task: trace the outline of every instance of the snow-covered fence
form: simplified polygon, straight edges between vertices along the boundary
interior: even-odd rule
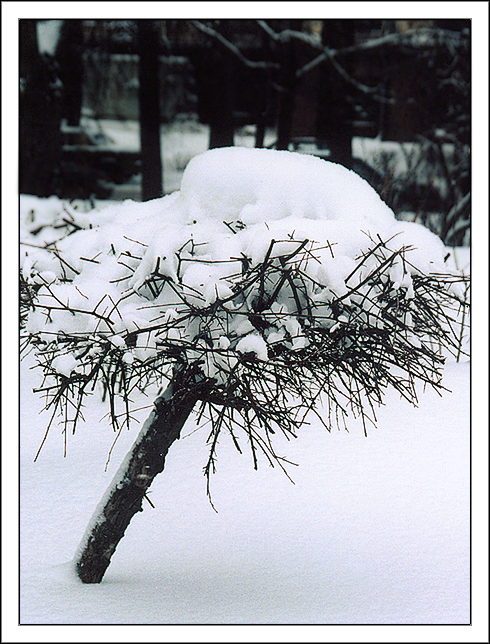
[[[64,239],[27,252],[22,271],[27,312],[24,341],[34,347],[45,380],[40,389],[52,414],[48,429],[59,415],[66,429],[76,430],[89,392],[102,382],[114,430],[120,431],[131,423],[131,393],[168,383],[121,470],[112,483],[83,540],[77,560],[78,574],[86,582],[100,582],[121,537],[155,476],[163,469],[166,453],[193,409],[209,424],[209,453],[203,469],[208,480],[216,465],[216,446],[221,432],[228,431],[239,451],[247,442],[256,468],[261,456],[286,470],[283,458],[274,450],[275,431],[294,438],[310,412],[316,414],[327,428],[346,424],[349,413],[362,418],[365,432],[387,387],[393,387],[411,403],[417,401],[416,382],[442,390],[441,373],[445,352],[461,353],[460,312],[466,310],[464,277],[447,269],[443,242],[419,224],[399,222],[366,181],[347,169],[311,156],[260,149],[232,148],[211,150],[192,159],[184,174],[181,191],[164,198],[140,204],[129,201],[78,217],[79,229]]]

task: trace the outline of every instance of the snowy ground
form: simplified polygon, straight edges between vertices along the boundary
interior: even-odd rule
[[[253,472],[249,455],[240,456],[223,438],[212,489],[217,515],[207,502],[201,469],[205,462],[205,429],[193,433],[193,421],[184,430],[185,437],[170,451],[164,473],[155,481],[151,493],[152,504],[134,519],[119,546],[101,586],[85,586],[75,578],[70,563],[89,518],[135,436],[132,432],[121,436],[106,472],[104,466],[113,438],[98,404],[87,412],[86,423],[69,442],[68,456],[63,460],[60,428],[54,427],[37,462],[33,461],[46,427],[40,401],[31,393],[36,381],[26,362],[21,365],[21,624],[469,624],[469,363],[447,364],[444,383],[452,392],[440,397],[430,390],[421,395],[418,410],[390,395],[379,413],[378,424],[365,439],[360,425],[353,421],[349,432],[327,432],[318,422],[306,427],[297,440],[282,446],[282,453],[299,465],[291,468],[294,485],[279,471],[265,465]]]

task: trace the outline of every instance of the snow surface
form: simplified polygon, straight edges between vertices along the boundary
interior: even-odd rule
[[[180,440],[169,452],[164,473],[157,477],[149,493],[153,504],[133,519],[101,584],[85,586],[74,576],[71,561],[91,515],[136,436],[125,431],[115,447],[107,471],[103,470],[114,436],[102,418],[105,410],[95,397],[85,413],[86,422],[69,441],[66,459],[62,457],[62,436],[55,426],[37,462],[33,461],[47,424],[41,400],[31,392],[37,382],[28,360],[21,365],[21,495],[20,536],[21,571],[20,624],[469,624],[469,363],[453,363],[446,366],[444,383],[452,392],[440,397],[431,390],[421,395],[418,410],[391,393],[378,414],[378,422],[365,439],[359,422],[349,423],[349,430],[329,433],[316,421],[305,427],[296,440],[281,445],[278,451],[299,465],[288,467],[295,484],[263,461],[255,472],[250,454],[239,455],[226,436],[220,440],[218,470],[211,483],[216,514],[207,501],[203,473],[207,428],[196,431],[194,419],[189,421]],[[149,413],[148,408],[138,414],[143,420]]]
[[[181,194],[192,217],[199,218],[205,216],[236,219],[237,215],[245,225],[289,217],[326,220],[353,220],[360,225],[374,223],[381,228],[392,225],[394,215],[367,182],[341,165],[325,161],[317,157],[285,151],[234,147],[213,149],[192,159],[185,170],[181,186]]]

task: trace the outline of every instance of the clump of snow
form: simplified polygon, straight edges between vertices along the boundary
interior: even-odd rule
[[[64,354],[56,357],[52,362],[52,367],[54,371],[68,377],[71,375],[72,371],[76,369],[78,363],[74,356],[70,354]]]
[[[427,274],[439,270],[444,270],[444,258],[446,251],[442,240],[422,225],[414,222],[404,222],[400,221],[394,223],[389,232],[394,236],[390,246],[395,249],[399,250],[403,247],[410,247],[409,260],[420,272]]]
[[[256,355],[259,359],[264,360],[268,359],[267,345],[263,338],[259,335],[255,333],[256,334],[251,334],[244,337],[237,343],[236,350],[240,353],[251,353]]]
[[[290,216],[297,218],[356,221],[359,225],[374,225],[380,229],[393,223],[394,215],[367,182],[353,172],[338,164],[330,163],[316,157],[283,151],[234,147],[214,149],[193,158],[186,168],[181,185],[181,199],[190,217],[194,219],[213,217],[236,220],[249,224],[275,220]]]

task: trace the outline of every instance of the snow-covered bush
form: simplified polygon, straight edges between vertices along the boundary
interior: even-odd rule
[[[382,403],[384,389],[391,386],[411,402],[417,401],[416,380],[441,389],[442,349],[461,352],[461,338],[455,319],[465,305],[462,278],[445,269],[443,243],[421,225],[396,221],[392,212],[362,178],[341,166],[311,156],[260,149],[232,148],[211,150],[192,159],[183,176],[181,191],[140,205],[130,201],[86,214],[76,224],[85,227],[41,248],[27,247],[22,268],[26,347],[33,346],[45,380],[40,388],[52,413],[48,428],[59,414],[66,435],[82,417],[84,402],[99,381],[103,385],[114,430],[130,425],[132,393],[168,382],[167,390],[156,398],[153,410],[88,529],[77,559],[77,573],[87,584],[100,582],[118,543],[156,474],[163,470],[166,453],[196,404],[200,419],[210,422],[209,455],[204,470],[208,478],[214,470],[218,436],[227,430],[240,452],[244,434],[257,467],[259,453],[284,468],[282,457],[276,454],[272,439],[277,430],[294,437],[309,413],[316,413],[327,428],[344,423],[349,412],[375,423],[375,405]]]
[[[172,377],[173,366],[196,369],[209,383],[206,399],[216,435],[225,424],[231,431],[236,424],[247,432],[253,448],[272,449],[259,430],[269,436],[275,424],[291,434],[325,391],[330,411],[320,413],[328,426],[348,409],[364,415],[361,393],[371,402],[381,403],[383,387],[390,384],[414,401],[413,377],[438,385],[438,366],[443,362],[433,342],[455,347],[458,341],[450,322],[447,303],[459,306],[460,278],[445,270],[443,244],[420,225],[396,222],[392,213],[365,181],[343,167],[312,157],[286,152],[233,148],[210,151],[193,159],[186,170],[180,192],[142,205],[129,201],[78,217],[76,226],[86,228],[40,249],[27,249],[21,273],[33,292],[24,334],[36,346],[39,363],[51,385],[48,405],[55,415],[68,407],[68,422],[77,424],[86,394],[99,379],[107,390],[114,427],[129,421],[131,391]],[[124,414],[119,416],[117,399],[124,401]],[[229,411],[217,412],[222,403]]]
[[[174,367],[196,370],[208,383],[205,399],[217,435],[223,426],[244,428],[252,446],[272,451],[267,439],[275,426],[293,434],[305,415],[326,392],[329,412],[319,411],[327,426],[349,411],[365,415],[362,395],[371,403],[380,403],[384,387],[391,384],[410,400],[415,400],[414,377],[438,386],[442,358],[436,344],[456,348],[459,338],[452,325],[448,304],[457,309],[461,304],[461,278],[445,269],[443,243],[420,225],[395,221],[393,214],[364,180],[342,167],[313,157],[286,152],[232,148],[211,150],[191,160],[184,175],[181,192],[140,205],[130,201],[85,214],[76,221],[86,228],[37,250],[27,247],[22,268],[23,278],[32,295],[24,335],[36,348],[39,363],[49,383],[48,405],[55,416],[67,407],[67,422],[77,424],[87,392],[100,380],[106,388],[114,427],[129,421],[131,390],[171,379]]]

